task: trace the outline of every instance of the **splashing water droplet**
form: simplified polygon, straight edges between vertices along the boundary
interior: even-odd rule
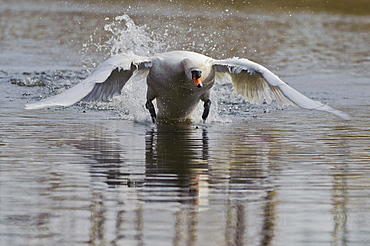
[[[111,56],[122,53],[132,53],[144,56],[148,56],[163,52],[166,48],[167,45],[163,42],[155,40],[149,32],[149,29],[144,25],[142,26],[136,25],[134,21],[127,15],[125,14],[120,16],[116,16],[112,22],[104,25],[104,30],[108,35],[103,35],[96,30],[89,38],[88,42],[83,45],[82,52],[83,62],[87,67],[93,65],[91,55],[92,52],[97,53],[103,53],[103,58],[106,59]],[[110,18],[105,18],[106,22],[110,20]]]

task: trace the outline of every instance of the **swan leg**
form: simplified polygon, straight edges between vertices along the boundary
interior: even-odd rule
[[[148,110],[149,110],[152,120],[153,123],[157,122],[156,121],[156,114],[154,106],[151,99],[148,99],[145,105]]]
[[[204,110],[202,116],[203,121],[205,121],[207,118],[209,114],[211,103],[211,101],[212,100],[208,99],[204,102]]]

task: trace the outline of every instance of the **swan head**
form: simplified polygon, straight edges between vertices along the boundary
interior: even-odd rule
[[[203,86],[202,81],[202,71],[197,69],[193,69],[192,71],[191,69],[192,79],[194,82],[195,86],[199,88]]]

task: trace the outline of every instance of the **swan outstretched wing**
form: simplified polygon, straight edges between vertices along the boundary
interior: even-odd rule
[[[233,59],[221,60],[215,60],[213,67],[216,72],[227,73],[231,76],[233,85],[237,93],[241,94],[247,101],[253,104],[261,104],[265,101],[270,104],[274,98],[280,106],[289,105],[297,105],[305,109],[312,109],[329,112],[344,119],[350,119],[349,115],[338,110],[334,109],[329,106],[318,101],[312,100],[294,89],[281,80],[281,79],[266,68],[261,65],[246,59],[232,58]]]
[[[120,94],[122,88],[131,77],[135,71],[151,67],[152,63],[149,58],[137,56],[132,54],[120,54],[111,57],[99,66],[84,80],[82,82],[58,95],[47,98],[35,103],[29,104],[26,105],[26,109],[36,109],[54,106],[70,106],[82,100],[86,101],[99,100],[104,100],[116,94]]]

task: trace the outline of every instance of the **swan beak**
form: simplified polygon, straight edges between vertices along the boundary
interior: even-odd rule
[[[201,88],[203,86],[202,81],[202,77],[197,78],[195,77],[194,76],[193,80],[196,87]]]

